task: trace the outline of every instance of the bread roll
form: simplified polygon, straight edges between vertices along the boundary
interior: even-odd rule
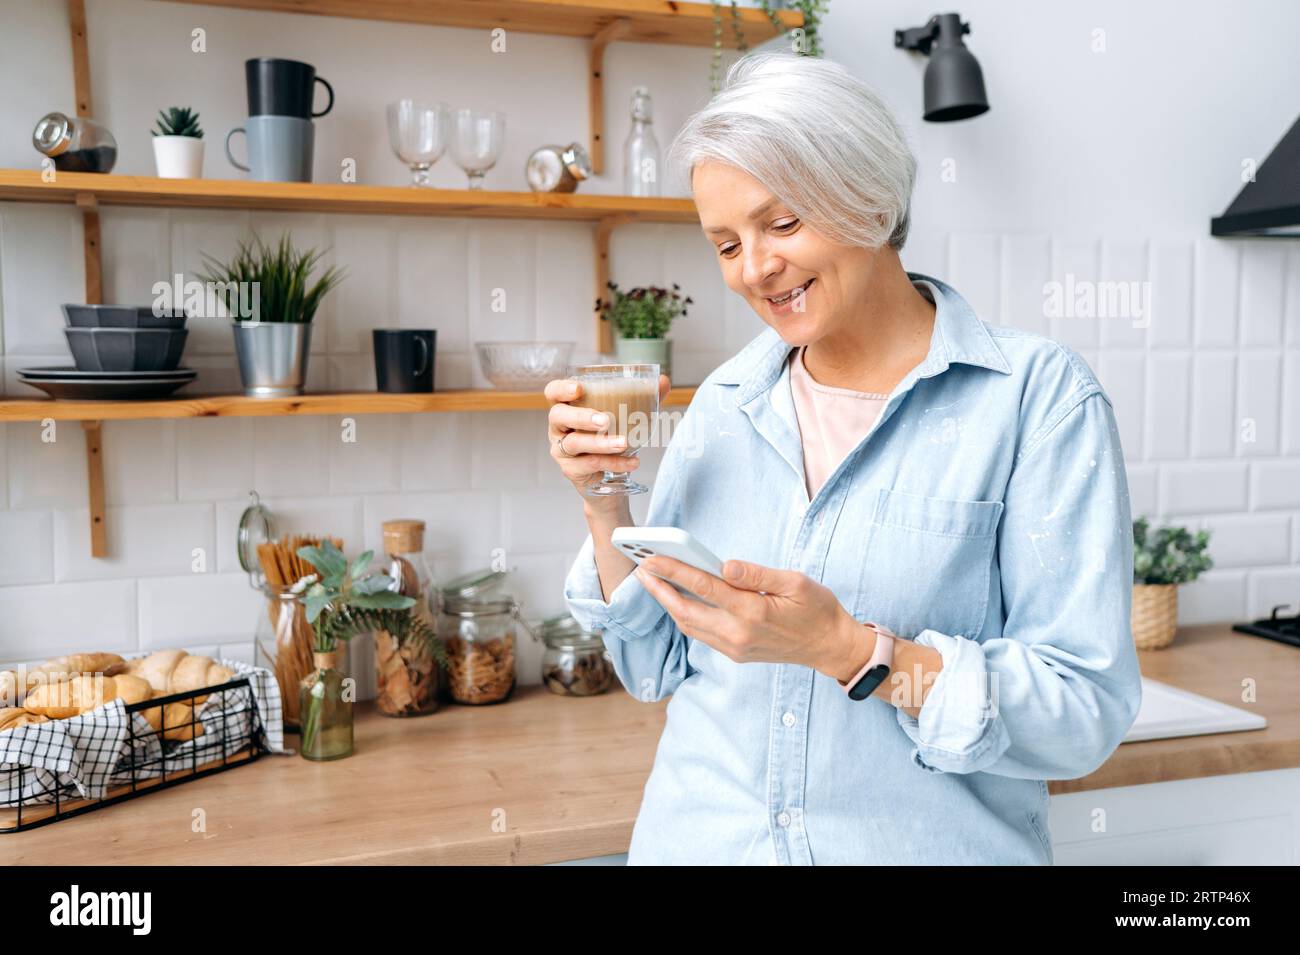
[[[150,686],[142,679],[128,675],[113,677],[83,675],[64,682],[42,684],[33,688],[28,694],[24,704],[24,710],[54,719],[63,719],[82,714],[119,698],[127,704],[142,702],[151,697]]]
[[[193,691],[210,686],[219,685],[233,679],[235,672],[206,656],[191,655],[182,650],[171,649],[157,651],[145,657],[126,661],[124,671],[147,680],[157,696]],[[202,703],[207,696],[197,696],[193,702]]]
[[[0,710],[0,733],[25,725],[48,722],[48,718],[42,715],[33,714],[20,707],[7,707]]]
[[[194,708],[185,702],[173,702],[160,707],[154,707],[141,713],[154,731],[158,731],[162,728],[164,716],[167,728],[162,737],[171,740],[189,740],[203,735],[205,731],[202,722],[195,720],[192,727],[190,724]]]
[[[25,668],[25,680],[14,670],[0,671],[0,706],[18,706],[24,702],[27,694],[36,686],[64,682],[77,675],[103,673],[111,676],[124,666],[125,660],[117,654],[95,652],[72,654],[55,658],[39,665]]]

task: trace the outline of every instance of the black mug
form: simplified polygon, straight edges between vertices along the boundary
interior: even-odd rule
[[[395,393],[430,392],[434,391],[434,360],[437,332],[433,329],[373,329],[372,334],[377,386],[377,391]]]
[[[249,116],[267,115],[286,116],[308,119],[328,115],[334,104],[334,93],[329,83],[321,77],[315,75],[315,68],[309,64],[286,59],[264,57],[247,60],[245,64]],[[328,105],[320,112],[312,112],[315,83],[323,84],[329,95]]]

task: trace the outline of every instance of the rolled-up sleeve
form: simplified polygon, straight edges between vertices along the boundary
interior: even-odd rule
[[[671,616],[632,572],[623,579],[605,602],[595,559],[593,538],[589,532],[566,578],[563,592],[571,615],[586,629],[600,631],[618,677],[630,694],[643,702],[654,702],[672,693],[693,671],[687,659],[690,638],[679,629]],[[650,500],[644,526],[680,526],[680,430],[691,415],[689,409],[664,454],[651,485]]]
[[[1102,390],[1082,392],[1056,411],[1021,450],[1007,487],[997,545],[1004,615],[1002,636],[981,642],[925,629],[915,642],[938,649],[943,663],[916,718],[897,708],[898,723],[915,745],[912,762],[925,771],[959,773],[986,772],[1018,778],[1065,779],[1081,777],[1097,769],[1118,746],[1135,719],[1141,702],[1141,677],[1130,624],[1133,568],[1131,507],[1120,440],[1110,401]]]

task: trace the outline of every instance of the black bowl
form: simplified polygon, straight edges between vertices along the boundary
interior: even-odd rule
[[[188,332],[184,329],[100,328],[69,327],[64,330],[78,371],[166,371],[177,369]]]
[[[164,311],[156,315],[152,306],[63,304],[62,308],[67,326],[71,328],[126,328],[179,329],[184,327],[186,319],[183,309]]]

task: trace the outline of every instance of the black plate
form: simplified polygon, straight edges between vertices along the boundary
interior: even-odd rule
[[[161,371],[84,371],[71,366],[57,366],[55,367],[23,368],[16,371],[20,378],[33,380],[96,381],[147,381],[179,379],[185,380],[197,374],[194,370],[183,368]]]
[[[20,375],[20,379],[32,387],[40,389],[56,399],[71,400],[131,400],[164,398],[198,376],[196,372],[190,372],[188,378],[129,380],[122,381],[104,380],[24,378]]]

